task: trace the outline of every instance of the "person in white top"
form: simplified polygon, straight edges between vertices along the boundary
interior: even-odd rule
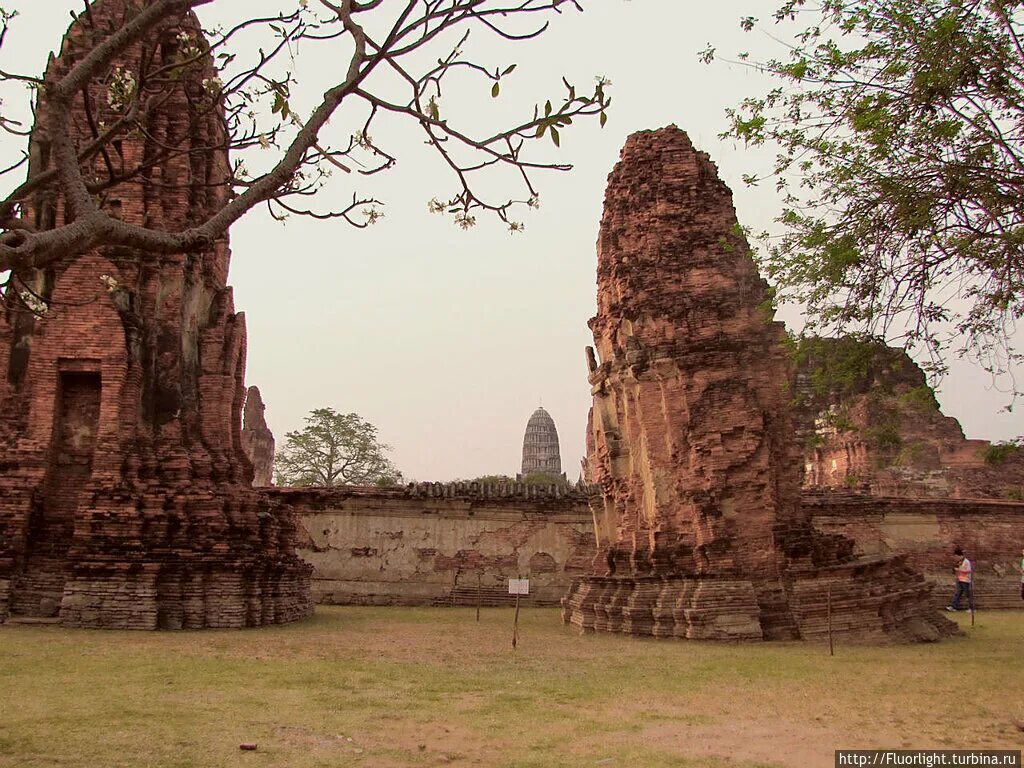
[[[966,593],[970,609],[974,611],[974,597],[972,588],[973,578],[973,564],[964,554],[962,548],[958,547],[953,552],[960,559],[954,571],[957,580],[955,593],[947,611],[960,611],[960,600]]]

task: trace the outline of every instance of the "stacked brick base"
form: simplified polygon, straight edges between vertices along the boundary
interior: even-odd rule
[[[237,628],[290,622],[309,616],[312,611],[307,574],[264,571],[232,572],[212,569],[162,574],[150,567],[137,574],[117,572],[77,578],[66,585],[60,610],[61,624],[74,627],[140,629],[172,629]]]
[[[79,511],[74,534],[61,552],[39,554],[43,542],[30,539],[32,508],[4,516],[13,536],[5,542],[10,565],[0,570],[0,624],[10,616],[57,617],[64,626],[130,629],[183,629],[248,627],[294,621],[312,615],[313,603],[310,587],[312,567],[294,555],[295,527],[291,511],[278,508],[254,491],[226,486],[207,493],[190,492],[169,497],[121,491],[89,492],[89,501]],[[17,519],[25,523],[14,531]]]
[[[896,557],[877,560],[862,560],[766,584],[743,580],[672,577],[586,577],[575,581],[563,603],[563,621],[585,631],[609,631],[629,634],[704,640],[815,640],[827,637],[830,611],[833,633],[857,641],[933,641],[956,633],[956,627],[935,610],[928,599],[933,587]]]

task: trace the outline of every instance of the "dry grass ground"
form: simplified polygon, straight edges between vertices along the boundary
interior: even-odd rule
[[[485,610],[480,625],[468,609],[323,608],[307,623],[259,630],[158,633],[72,631],[50,626],[0,626],[0,764],[3,768],[239,766],[293,768],[364,766],[368,768],[451,765],[520,768],[599,766],[654,768],[665,766],[827,766],[835,748],[1020,748],[1024,737],[1015,727],[1024,716],[1024,612],[978,614],[978,624],[962,638],[934,645],[838,648],[833,659],[820,644],[721,645],[577,634],[560,624],[557,610],[524,610],[519,650],[510,649],[510,610]],[[258,752],[240,752],[241,742],[258,742]]]

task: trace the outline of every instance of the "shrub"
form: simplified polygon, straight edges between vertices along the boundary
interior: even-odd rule
[[[997,466],[1002,464],[1009,458],[1021,450],[1021,437],[1014,440],[995,443],[988,445],[982,452],[982,456],[986,464],[993,466]]]

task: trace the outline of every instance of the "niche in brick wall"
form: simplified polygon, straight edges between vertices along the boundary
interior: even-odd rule
[[[62,370],[59,375],[54,412],[54,438],[41,500],[32,511],[28,531],[27,555],[20,573],[15,575],[12,599],[12,612],[18,615],[52,617],[58,612],[67,578],[67,556],[72,540],[79,499],[90,479],[98,425],[102,387],[100,373]]]

